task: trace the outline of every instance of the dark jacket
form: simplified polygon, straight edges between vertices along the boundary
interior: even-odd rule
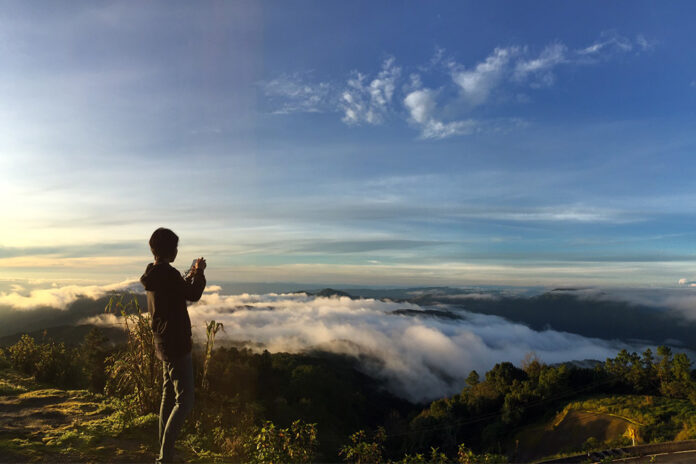
[[[151,327],[153,331],[156,357],[164,361],[171,361],[189,353],[192,347],[190,318],[188,314],[186,301],[199,301],[206,284],[206,280],[202,272],[189,277],[185,280],[179,272],[168,263],[150,263],[140,280],[147,292],[148,311],[151,318]]]

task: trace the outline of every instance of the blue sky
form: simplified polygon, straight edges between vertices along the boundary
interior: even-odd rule
[[[169,226],[181,236],[179,268],[199,254],[208,257],[211,279],[221,282],[280,281],[350,284],[670,285],[696,279],[694,152],[694,110],[696,102],[696,64],[691,2],[411,2],[116,2],[4,2],[0,14],[0,192],[6,200],[0,208],[0,279],[115,281],[139,275],[150,256],[146,241],[157,226]]]

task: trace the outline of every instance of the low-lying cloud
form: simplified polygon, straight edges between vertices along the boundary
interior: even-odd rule
[[[660,310],[675,311],[688,320],[696,320],[696,285],[682,278],[679,282],[682,287],[670,288],[591,288],[572,290],[567,291],[581,298],[602,301],[623,301],[630,304],[650,307]]]
[[[464,385],[464,380],[472,369],[482,374],[498,362],[509,361],[518,364],[527,352],[534,352],[546,363],[588,359],[603,359],[615,355],[619,347],[608,342],[551,330],[537,331],[498,317],[472,313],[459,309],[451,309],[457,318],[439,318],[425,312],[421,316],[417,313],[428,309],[415,304],[373,299],[353,299],[346,297],[317,297],[303,293],[252,295],[224,295],[216,288],[205,293],[199,302],[189,307],[195,337],[204,341],[204,321],[215,320],[224,324],[224,332],[218,333],[218,341],[248,342],[253,348],[261,346],[272,352],[302,352],[316,349],[360,358],[365,371],[375,377],[385,381],[392,392],[413,401],[426,401],[458,392]],[[88,322],[110,324],[118,320],[112,315],[92,317]],[[400,309],[408,309],[408,314],[393,314]],[[449,310],[448,306],[437,306],[438,311]]]
[[[115,284],[99,285],[79,285],[55,286],[48,288],[42,288],[25,291],[24,287],[14,284],[10,292],[0,292],[0,306],[7,306],[15,310],[30,310],[49,307],[64,310],[72,303],[81,297],[97,299],[111,292],[124,291],[137,291],[142,290],[142,286],[137,279],[130,279]]]

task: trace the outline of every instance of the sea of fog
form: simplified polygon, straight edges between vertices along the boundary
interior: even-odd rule
[[[547,364],[586,359],[605,360],[624,348],[634,351],[642,350],[647,346],[615,340],[604,340],[551,329],[539,330],[495,316],[466,311],[462,306],[443,303],[422,306],[412,301],[370,297],[353,298],[335,295],[319,296],[308,292],[264,293],[231,293],[216,284],[207,287],[200,301],[189,306],[195,339],[205,341],[205,322],[212,320],[224,323],[224,331],[218,334],[216,343],[246,344],[254,349],[295,353],[319,350],[355,357],[366,373],[383,381],[392,392],[411,401],[426,401],[456,393],[465,385],[464,380],[473,369],[482,374],[498,362],[509,361],[517,365],[532,351]],[[141,285],[133,280],[102,286],[67,285],[28,289],[18,284],[11,290],[0,292],[0,304],[6,316],[9,311],[29,313],[40,308],[67,313],[77,300],[97,299],[116,291],[143,292]],[[119,325],[119,316],[102,313],[103,306],[77,322],[101,325]],[[500,298],[501,290],[470,291],[453,296],[480,300]],[[425,291],[401,289],[404,295],[417,296]]]

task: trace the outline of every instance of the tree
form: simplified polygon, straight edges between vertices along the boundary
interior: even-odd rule
[[[480,377],[476,370],[472,370],[466,379],[466,384],[472,387],[480,383]]]
[[[81,346],[81,349],[84,360],[83,370],[86,378],[88,387],[91,391],[101,393],[106,383],[105,363],[106,353],[105,343],[109,340],[98,327],[93,327],[85,337]]]

